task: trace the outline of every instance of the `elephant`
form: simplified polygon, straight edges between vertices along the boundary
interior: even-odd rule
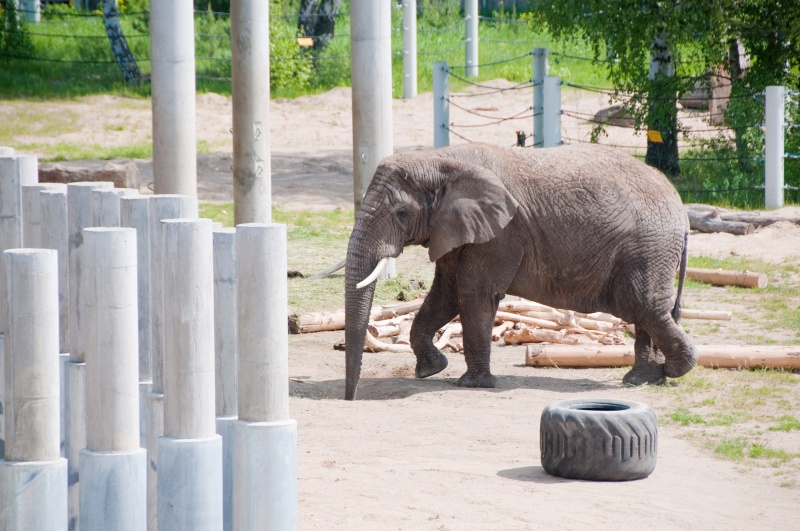
[[[634,365],[622,380],[627,385],[660,384],[689,372],[696,364],[697,352],[678,322],[686,267],[689,221],[678,192],[663,174],[625,153],[594,145],[567,145],[539,149],[507,148],[483,144],[467,144],[430,151],[407,152],[382,159],[363,197],[348,244],[345,273],[346,400],[354,400],[361,369],[364,342],[377,276],[387,258],[399,256],[406,245],[427,246],[430,260],[435,263],[434,281],[412,324],[410,342],[416,358],[415,377],[424,379],[445,369],[448,360],[433,344],[436,331],[460,314],[467,371],[458,379],[458,386],[492,388],[497,382],[490,370],[491,330],[500,299],[511,294],[552,306],[582,312],[609,312],[635,325]],[[677,293],[673,302],[675,271],[679,271]]]

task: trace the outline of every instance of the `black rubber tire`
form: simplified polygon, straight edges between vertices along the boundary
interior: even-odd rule
[[[548,405],[542,413],[540,427],[540,440],[541,462],[546,472],[555,476],[571,479],[618,481],[646,478],[656,467],[658,438],[656,414],[647,405],[631,401],[608,399],[581,398],[554,402]]]

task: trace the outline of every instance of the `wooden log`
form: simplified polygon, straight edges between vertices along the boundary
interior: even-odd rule
[[[298,315],[293,315],[289,316],[289,332],[293,334],[298,334],[324,331],[341,330],[345,328],[345,311],[343,309],[330,312],[314,312]]]
[[[566,336],[563,331],[529,328],[518,330],[511,330],[505,333],[503,337],[505,344],[512,345],[527,343],[542,343],[544,342],[564,344],[578,344],[578,339],[573,336]]]
[[[504,321],[498,325],[493,328],[492,333],[492,341],[499,341],[503,336],[505,332],[513,328],[514,323],[510,321]]]
[[[731,212],[729,213],[720,213],[720,219],[727,221],[737,221],[751,224],[759,228],[771,225],[778,222],[789,222],[800,226],[800,217],[788,217],[764,215],[759,212]]]
[[[373,352],[411,353],[414,353],[409,345],[385,343],[376,338],[368,332],[366,333],[364,346]]]
[[[706,213],[699,212],[688,208],[687,212],[689,219],[691,229],[706,233],[714,233],[723,232],[738,235],[745,235],[753,233],[755,229],[752,224],[738,221],[728,221],[720,219],[719,214],[716,210]]]
[[[509,312],[538,311],[550,311],[554,308],[531,301],[522,299],[521,300],[505,301],[501,301],[498,307],[498,311]]]
[[[383,325],[378,326],[374,324],[370,324],[368,327],[368,332],[373,336],[377,338],[395,337],[399,335],[400,331],[400,326],[398,322],[397,324],[393,324]]]
[[[463,331],[461,323],[451,322],[443,328],[442,332],[438,340],[434,344],[438,349],[442,349],[449,344],[452,337],[456,335],[461,335]]]
[[[703,310],[681,309],[681,318],[684,319],[711,320],[732,320],[732,311],[716,310]]]
[[[525,362],[527,366],[550,367],[556,366],[565,367],[618,367],[631,366],[634,361],[633,345],[586,345],[574,346],[530,344],[526,350]],[[737,345],[696,345],[699,356],[698,365],[711,368],[757,368],[800,369],[800,345],[759,346]]]
[[[399,332],[395,344],[401,344],[410,345],[410,334],[412,323],[412,321],[407,320],[399,323]]]
[[[496,315],[499,318],[506,321],[511,321],[517,323],[521,323],[538,326],[542,328],[550,329],[554,329],[556,330],[562,328],[562,326],[553,322],[541,319],[519,315],[514,313],[498,311]]]
[[[370,315],[373,320],[388,319],[398,316],[418,311],[424,301],[424,298],[419,298],[412,301],[398,304],[380,306],[380,315],[373,317],[371,316],[376,314],[374,313]]]
[[[768,284],[768,279],[765,273],[751,272],[746,270],[742,271],[734,271],[718,269],[687,268],[686,273],[686,277],[691,280],[698,281],[720,286],[732,285],[749,288],[765,288]]]

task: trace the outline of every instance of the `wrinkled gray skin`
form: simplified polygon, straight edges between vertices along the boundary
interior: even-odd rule
[[[430,259],[436,262],[435,279],[411,329],[411,344],[417,359],[416,376],[423,379],[445,369],[448,360],[433,344],[434,333],[459,313],[463,327],[466,371],[457,384],[467,387],[495,387],[496,379],[490,372],[491,327],[499,301],[508,293],[551,306],[585,312],[606,311],[636,325],[635,364],[623,379],[626,384],[664,383],[665,378],[687,374],[696,363],[696,351],[676,321],[679,315],[680,291],[683,280],[688,219],[677,191],[661,173],[628,155],[593,146],[567,146],[532,150],[473,144],[438,150],[395,155],[382,160],[366,193],[349,242],[346,271],[346,399],[354,400],[360,373],[363,347],[375,283],[358,290],[355,285],[368,276],[382,257],[397,257],[408,244],[428,246]],[[673,305],[673,278],[682,260],[678,294]]]

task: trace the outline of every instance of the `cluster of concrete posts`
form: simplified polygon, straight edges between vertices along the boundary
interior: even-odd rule
[[[275,224],[242,224],[233,229],[214,228],[211,220],[199,219],[196,197],[176,195],[139,195],[138,190],[114,189],[110,183],[38,184],[37,159],[0,147],[0,325],[1,329],[0,428],[0,530],[147,530],[293,529],[296,524],[296,422],[289,418],[286,253],[286,226]]]

